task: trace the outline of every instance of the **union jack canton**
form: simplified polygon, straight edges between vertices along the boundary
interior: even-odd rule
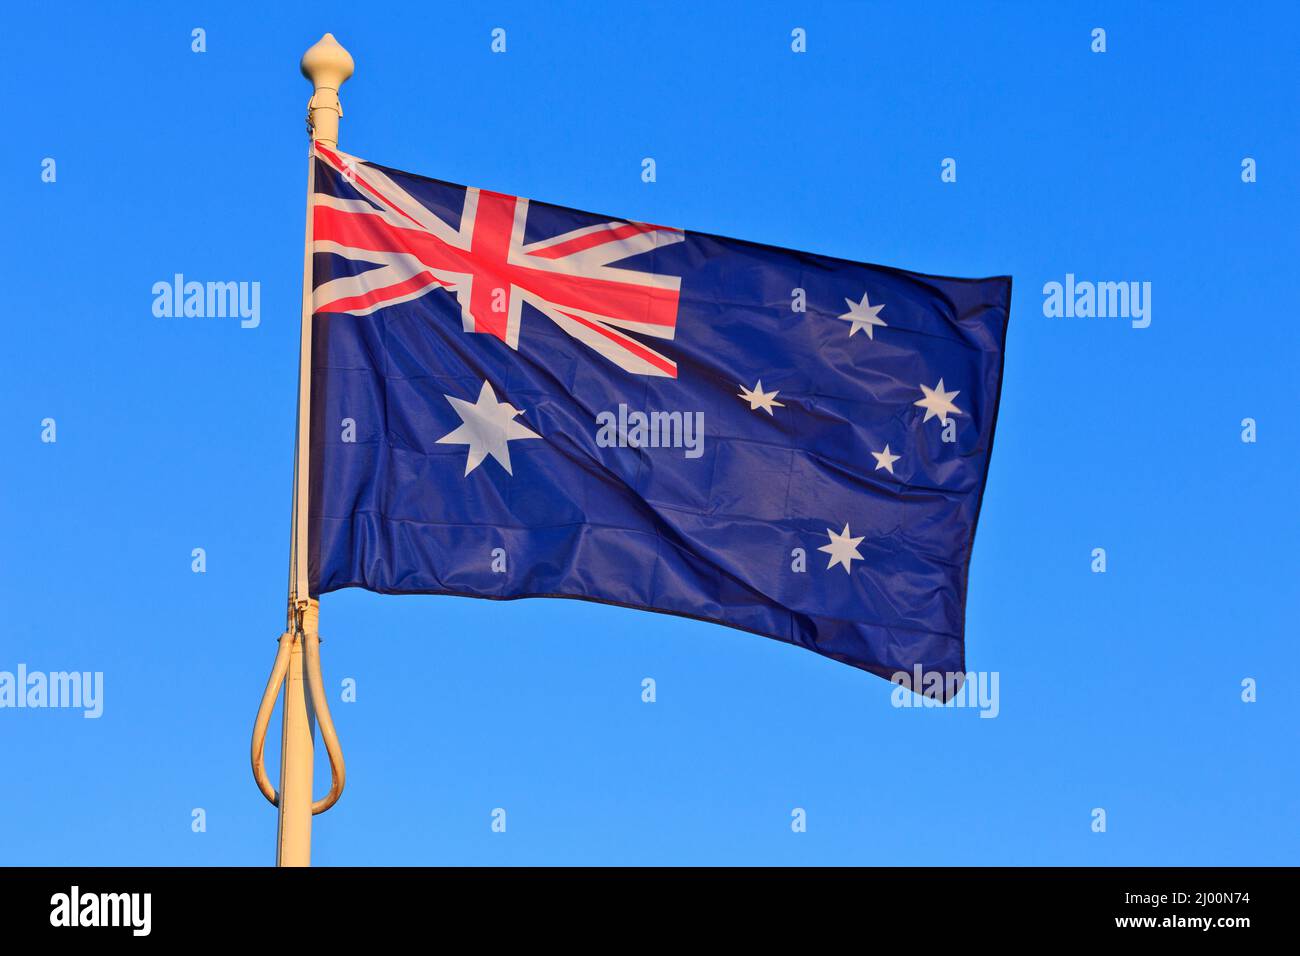
[[[385,171],[317,144],[317,153],[359,193],[358,198],[316,193],[315,251],[333,253],[377,268],[329,281],[314,290],[314,311],[363,315],[443,288],[459,302],[464,332],[488,333],[518,349],[523,304],[528,304],[568,334],[631,373],[676,376],[676,364],[627,333],[672,340],[676,325],[680,278],[609,265],[684,239],[682,231],[643,223],[608,221],[525,243],[530,200],[475,188],[466,188],[458,224],[454,226],[414,198]]]

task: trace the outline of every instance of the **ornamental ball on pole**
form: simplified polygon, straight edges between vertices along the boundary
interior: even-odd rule
[[[337,42],[332,34],[326,33],[320,40],[306,51],[301,60],[301,72],[313,83],[314,91],[308,106],[308,124],[313,140],[337,147],[339,117],[343,115],[338,93],[339,88],[354,72],[354,62],[349,52]]]

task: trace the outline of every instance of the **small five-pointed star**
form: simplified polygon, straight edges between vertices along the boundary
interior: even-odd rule
[[[947,413],[962,414],[961,410],[950,400],[960,393],[956,390],[949,392],[945,392],[942,377],[934,389],[929,388],[922,384],[919,386],[925,396],[921,399],[916,401],[914,405],[925,408],[926,412],[923,422],[927,422],[933,417],[939,417],[943,425],[947,425],[949,421]]]
[[[888,442],[882,452],[871,452],[872,456],[876,459],[876,465],[875,470],[885,469],[892,475],[894,472],[893,467],[894,463],[902,457],[891,453]]]
[[[818,551],[827,552],[831,556],[827,568],[828,570],[841,563],[847,575],[851,569],[851,560],[863,560],[862,556],[858,550],[857,545],[864,540],[865,536],[851,537],[849,526],[847,522],[842,533],[838,534],[828,527],[827,533],[830,539],[829,544],[820,547]]]
[[[850,311],[838,317],[852,323],[849,333],[850,338],[860,330],[865,330],[868,338],[874,340],[874,326],[881,326],[887,327],[887,323],[878,317],[880,312],[884,308],[884,304],[872,306],[869,302],[868,293],[864,292],[861,301],[856,303],[850,299],[845,299]]]
[[[783,403],[775,401],[778,390],[764,393],[761,378],[752,390],[740,385],[741,391],[737,396],[749,402],[751,410],[764,409],[770,416],[774,415],[773,407],[784,407]]]
[[[542,437],[521,423],[512,420],[523,412],[508,403],[499,403],[489,383],[485,380],[475,404],[449,395],[445,395],[462,420],[462,424],[452,432],[438,439],[437,443],[469,444],[465,473],[467,477],[489,454],[512,475],[512,470],[508,446],[509,441]]]

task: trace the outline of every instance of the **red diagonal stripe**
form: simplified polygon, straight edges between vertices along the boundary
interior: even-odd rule
[[[671,377],[677,377],[676,364],[647,349],[635,340],[598,323],[592,322],[581,316],[572,314],[562,309],[556,309],[567,317],[595,331],[651,364],[666,372]]]
[[[664,231],[664,227],[660,227],[637,223],[610,223],[601,229],[537,251],[529,252],[530,256],[553,260],[598,246],[607,242],[624,239],[638,234]]]

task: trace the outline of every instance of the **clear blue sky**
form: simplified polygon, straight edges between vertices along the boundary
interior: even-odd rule
[[[893,4],[384,4],[310,4],[17,5],[0,36],[3,183],[10,189],[0,254],[10,301],[0,387],[0,669],[104,671],[103,718],[62,710],[0,710],[0,864],[262,864],[272,861],[276,821],[247,769],[248,734],[283,623],[306,148],[300,54],[327,29],[353,52],[358,72],[344,90],[343,148],[388,166],[593,210],[932,273],[1015,276],[1001,417],[970,579],[967,665],[1000,674],[1000,712],[893,709],[887,682],[788,645],[698,622],[569,601],[496,602],[344,592],[323,598],[324,662],[331,688],[355,678],[358,701],[333,705],[350,769],[344,800],[315,824],[318,864],[1285,864],[1300,851],[1297,692],[1296,318],[1299,19],[1289,4]],[[260,281],[262,323],[153,317],[151,287],[179,272],[195,280]],[[1065,278],[1152,282],[1152,324],[1044,317],[1042,286]],[[507,54],[489,52],[492,28],[507,30]],[[807,29],[808,53],[790,52],[792,28]],[[1258,183],[1241,182],[1242,158],[1258,160]],[[1242,418],[1258,419],[1258,442],[1241,442]],[[1090,53],[1092,28],[1106,28],[1107,53]],[[57,444],[40,442],[43,418],[57,419]],[[807,810],[808,833],[791,833],[793,807]],[[944,157],[957,159],[958,182],[939,181]],[[190,572],[194,547],[207,549],[207,574]],[[507,809],[507,833],[489,831],[493,808]],[[657,680],[658,702],[641,703],[642,678]],[[1107,809],[1107,833],[1091,832],[1092,808]],[[207,53],[191,53],[192,28],[206,29]],[[657,159],[658,182],[640,181],[645,156]],[[1256,704],[1239,699],[1246,677],[1259,681]],[[1096,547],[1107,549],[1107,573],[1089,570]],[[192,809],[206,810],[207,833],[191,832]],[[57,182],[41,182],[43,158],[56,159]]]

